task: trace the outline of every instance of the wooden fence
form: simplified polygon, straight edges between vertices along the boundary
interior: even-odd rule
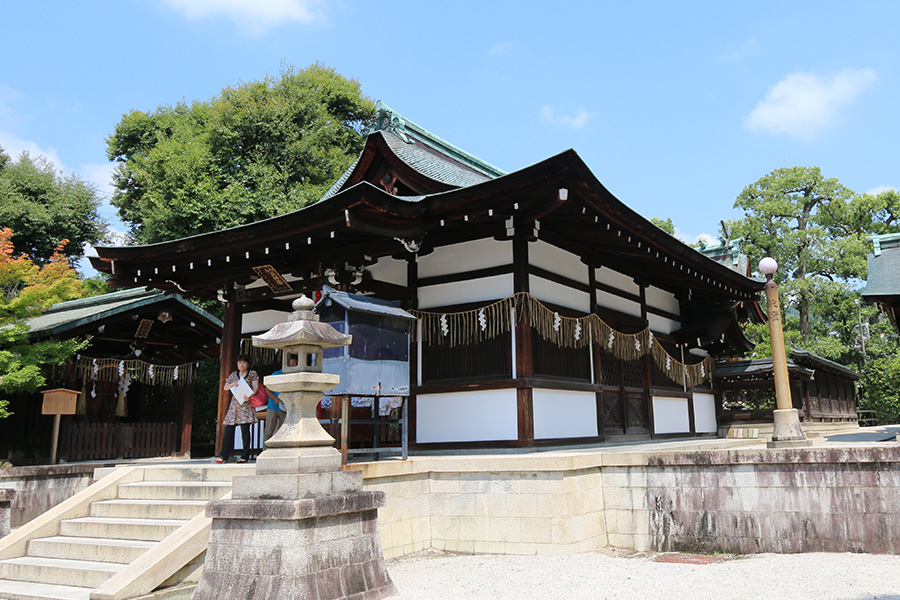
[[[178,423],[152,423],[118,424],[114,423],[70,424],[63,426],[58,454],[61,458],[69,462],[93,460],[158,457],[174,455],[180,441]]]

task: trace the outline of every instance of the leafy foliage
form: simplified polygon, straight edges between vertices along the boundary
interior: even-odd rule
[[[650,222],[662,230],[670,235],[675,236],[675,227],[673,222],[671,218],[665,219],[655,217],[650,218]]]
[[[743,209],[746,216],[726,225],[732,237],[743,237],[745,250],[754,264],[764,256],[772,256],[779,262],[779,270],[776,274],[782,307],[784,332],[789,352],[791,343],[824,357],[849,366],[861,374],[861,406],[876,409],[883,419],[900,419],[900,358],[898,354],[897,335],[876,308],[860,302],[858,286],[867,276],[866,256],[872,250],[866,235],[900,232],[900,194],[893,190],[876,195],[856,194],[833,179],[824,178],[817,167],[793,167],[773,171],[744,189],[735,202],[735,207]],[[757,344],[753,357],[771,357],[767,324],[745,326],[747,336]]]
[[[152,243],[253,222],[295,210],[319,199],[360,153],[365,141],[362,135],[374,117],[374,104],[361,94],[358,82],[342,77],[333,70],[317,63],[302,71],[287,67],[278,77],[224,89],[220,95],[207,102],[161,106],[151,113],[134,111],[125,115],[108,141],[108,158],[120,162],[113,179],[117,190],[113,202],[137,242]]]
[[[62,251],[68,258],[83,256],[85,244],[97,244],[107,238],[107,225],[98,212],[100,201],[94,188],[75,175],[64,177],[54,171],[53,165],[43,157],[32,158],[25,152],[14,162],[0,149],[0,223],[16,232],[16,242],[19,251],[29,255],[38,264],[48,263],[63,240],[69,240]]]
[[[82,285],[62,252],[65,239],[46,264],[39,266],[24,255],[16,255],[12,241],[13,233],[9,228],[1,228],[0,233],[0,373],[3,377],[0,389],[3,393],[33,392],[46,383],[40,369],[43,365],[61,364],[87,343],[76,339],[63,341],[47,340],[35,342],[27,339],[27,327],[25,320],[38,314],[55,303],[80,297],[82,292]],[[8,416],[6,400],[0,400],[0,417]]]

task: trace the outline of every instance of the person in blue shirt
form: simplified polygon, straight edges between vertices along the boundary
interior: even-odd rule
[[[267,387],[266,390],[268,394],[264,432],[264,442],[271,438],[285,421],[286,413],[284,403],[278,399],[279,393],[273,391]],[[289,366],[293,367],[297,365],[297,359],[289,359]],[[283,374],[283,370],[279,369],[271,374],[278,375]]]

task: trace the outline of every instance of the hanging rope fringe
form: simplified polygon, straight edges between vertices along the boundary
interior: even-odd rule
[[[127,374],[131,381],[138,381],[142,383],[172,387],[179,386],[193,380],[195,367],[194,363],[167,366],[157,365],[134,359],[94,359],[89,357],[81,356],[75,360],[76,375],[92,382],[101,381],[118,381],[122,377]]]
[[[240,341],[240,353],[248,354],[251,359],[251,368],[255,368],[261,366],[275,364],[281,364],[282,353],[280,349],[268,348],[264,348],[253,346],[252,342],[252,338],[242,338]]]
[[[663,373],[672,380],[690,386],[709,380],[715,359],[708,357],[695,364],[687,364],[669,354],[656,339],[649,328],[637,333],[629,334],[616,331],[594,313],[581,317],[566,317],[546,307],[542,302],[525,292],[520,292],[512,296],[477,309],[452,313],[441,313],[409,310],[417,319],[424,343],[454,346],[474,343],[510,332],[513,326],[513,314],[527,322],[544,338],[561,347],[585,348],[595,340],[602,349],[620,359],[630,361],[650,354]]]

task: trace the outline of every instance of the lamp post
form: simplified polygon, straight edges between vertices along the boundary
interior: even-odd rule
[[[812,445],[801,429],[798,412],[793,406],[791,395],[781,317],[781,312],[777,285],[773,278],[778,266],[777,261],[769,256],[759,262],[759,270],[766,278],[765,290],[768,320],[772,353],[773,372],[776,396],[776,409],[773,414],[774,422],[772,441],[767,445],[771,448],[806,446]]]

